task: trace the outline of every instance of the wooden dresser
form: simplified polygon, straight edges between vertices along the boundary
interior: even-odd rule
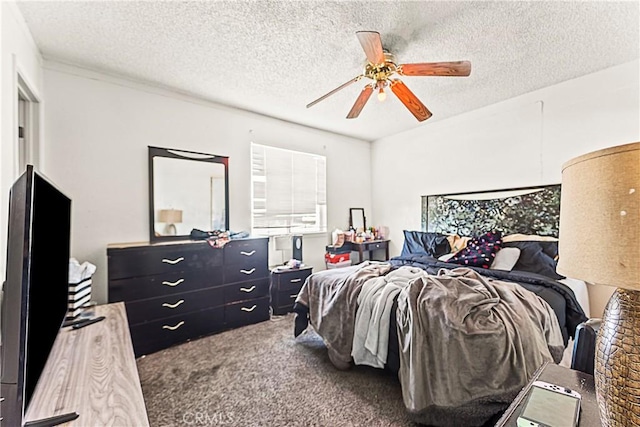
[[[125,301],[136,358],[137,357],[195,338],[232,328],[250,324],[269,319],[269,293],[268,238],[248,238],[228,241],[222,248],[214,248],[205,241],[190,241],[153,244],[144,243],[130,244],[113,244],[108,246],[109,302]]]
[[[354,242],[351,242],[352,250],[358,252],[358,261],[353,263],[356,264],[361,263],[364,259],[364,253],[368,252],[369,256],[369,260],[374,260],[374,251],[384,251],[384,258],[378,260],[384,261],[389,260],[389,240],[372,240],[358,243]]]
[[[271,283],[270,288],[271,304],[274,315],[282,315],[292,311],[295,300],[300,290],[306,279],[312,272],[312,266],[305,266],[297,269],[290,269],[276,268],[271,271]]]

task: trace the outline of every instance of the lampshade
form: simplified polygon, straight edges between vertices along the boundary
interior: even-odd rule
[[[275,236],[275,249],[280,251],[287,250],[291,250],[292,248],[292,240],[290,235],[282,235],[280,236]]]
[[[586,154],[569,161],[563,165],[559,238],[559,259],[557,270],[560,274],[592,283],[620,287],[633,290],[640,290],[640,142],[609,148]]]
[[[163,209],[159,211],[158,222],[170,224],[176,224],[182,222],[182,210],[172,209]]]

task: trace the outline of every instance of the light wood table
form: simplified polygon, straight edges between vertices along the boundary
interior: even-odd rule
[[[149,425],[131,340],[124,302],[95,306],[95,316],[106,316],[103,321],[75,330],[68,326],[60,330],[26,412],[26,421],[41,419],[76,411],[80,417],[63,425],[75,427],[122,426],[144,427]]]

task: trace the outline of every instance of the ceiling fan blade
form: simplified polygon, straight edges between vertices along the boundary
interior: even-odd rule
[[[406,107],[416,118],[419,121],[424,121],[433,115],[409,89],[401,80],[393,80],[390,87],[393,92]]]
[[[325,99],[344,88],[360,80],[363,76],[364,75],[359,75],[353,79],[343,84],[317,99],[306,105],[306,108],[309,108],[321,101]]]
[[[363,89],[357,99],[346,118],[348,119],[357,118],[370,97],[373,92],[373,88],[369,85],[366,85]]]
[[[369,62],[373,64],[380,64],[385,62],[385,59],[382,46],[380,35],[378,32],[372,31],[357,31],[356,34],[364,51]]]
[[[399,74],[407,76],[469,76],[471,71],[471,63],[468,61],[456,61],[454,62],[444,62],[422,63],[404,64],[400,65]]]

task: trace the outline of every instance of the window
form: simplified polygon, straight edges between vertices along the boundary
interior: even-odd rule
[[[326,232],[326,158],[322,156],[277,148],[251,143],[252,216],[252,232],[259,235],[275,235],[299,233]]]

